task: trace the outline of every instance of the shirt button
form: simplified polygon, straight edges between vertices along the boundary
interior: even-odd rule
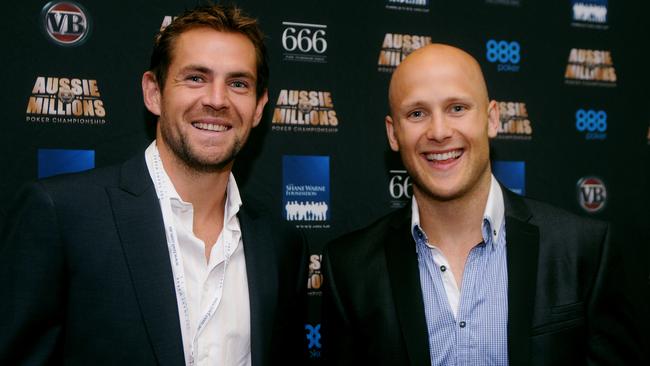
[[[497,234],[496,230],[494,230],[493,233],[494,236],[498,235]]]
[[[461,321],[459,324],[460,328],[464,328],[466,327],[466,323],[465,321]]]
[[[441,267],[440,265],[440,270],[443,272],[445,272],[447,268],[445,267],[447,266],[442,265]]]

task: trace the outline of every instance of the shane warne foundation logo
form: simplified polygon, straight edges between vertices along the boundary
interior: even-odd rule
[[[282,45],[284,52],[284,61],[292,61],[318,63],[327,63],[327,57],[326,53],[328,46],[326,37],[327,25],[290,22],[284,22],[282,23],[285,28],[282,34]]]
[[[335,109],[331,92],[327,91],[282,89],[279,93],[272,117],[272,131],[295,132],[306,132],[329,133],[338,132],[339,120]]]
[[[42,23],[45,32],[50,40],[59,45],[64,46],[77,46],[83,44],[90,33],[91,27],[91,21],[87,11],[78,3],[71,1],[54,1],[46,3],[41,12]]]
[[[405,11],[429,13],[429,0],[385,0],[386,2],[385,8],[392,10]]]
[[[571,0],[572,21],[571,25],[575,27],[582,27],[596,29],[608,29],[608,0]]]
[[[330,207],[330,189],[329,156],[307,156],[285,155],[283,159],[283,208],[284,216],[287,221],[295,222],[297,228],[312,229],[330,228],[329,222],[331,218]]]
[[[400,64],[402,60],[415,50],[432,43],[432,39],[430,36],[414,35],[390,33],[386,33],[383,41],[378,60],[378,71],[383,72],[393,72],[396,67]]]
[[[513,102],[499,101],[498,105],[500,116],[498,132],[496,139],[532,140],[533,129],[528,114],[526,104],[522,102]]]
[[[100,92],[97,80],[74,78],[37,76],[32,91],[27,103],[26,114],[26,122],[37,123],[54,123],[69,124],[102,125],[106,124],[106,110]]]
[[[597,50],[573,48],[570,52],[565,73],[565,83],[573,85],[598,86],[615,87],[617,79],[616,72],[610,51],[606,50]]]

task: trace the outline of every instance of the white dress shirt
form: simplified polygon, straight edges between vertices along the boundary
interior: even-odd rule
[[[194,365],[226,365],[251,366],[250,319],[250,308],[246,268],[240,224],[237,215],[242,203],[234,175],[230,175],[227,186],[223,228],[215,244],[211,249],[209,262],[205,260],[205,243],[193,234],[193,205],[182,200],[163,168],[159,177],[160,183],[166,192],[165,199],[170,201],[174,227],[178,238],[178,249],[181,255],[189,320],[189,324],[185,324],[186,316],[181,298],[177,295],[180,324],[181,328],[187,327],[189,334],[183,334],[183,341],[186,359],[189,363],[189,354],[193,348]],[[145,159],[151,176],[155,183],[154,163],[157,153],[155,141],[145,150]],[[197,334],[200,322],[218,296],[216,310]],[[161,210],[163,204],[168,204],[161,200]],[[171,223],[165,222],[166,228]],[[169,259],[173,261],[172,252]]]

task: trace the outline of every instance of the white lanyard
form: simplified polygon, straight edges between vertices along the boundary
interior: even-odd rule
[[[181,328],[181,333],[184,349],[186,365],[192,366],[196,363],[194,354],[199,335],[203,330],[216,311],[222,296],[226,270],[229,261],[231,248],[230,244],[230,240],[223,240],[224,244],[224,254],[225,260],[220,280],[214,297],[206,313],[201,316],[195,333],[193,337],[190,336],[191,330],[190,323],[189,308],[187,296],[183,263],[179,250],[178,235],[174,225],[173,213],[171,206],[171,201],[167,195],[163,181],[163,171],[162,162],[158,150],[154,149],[152,164],[154,176],[154,183],[157,195],[160,203],[166,234],[167,243],[170,256],[178,307],[181,309],[183,316],[181,320],[185,324]]]

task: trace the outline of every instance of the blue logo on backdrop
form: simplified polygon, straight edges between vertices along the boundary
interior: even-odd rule
[[[305,324],[305,329],[307,332],[306,337],[309,342],[308,346],[309,354],[309,358],[320,358],[320,350],[322,346],[320,342],[321,337],[320,333],[321,323],[314,326],[310,324]]]
[[[607,114],[605,110],[579,109],[575,113],[576,123],[576,129],[580,132],[585,133],[585,138],[588,140],[604,140],[607,136],[606,132],[607,130]]]
[[[583,27],[599,29],[607,29],[608,0],[571,0],[572,18],[572,25],[578,27]]]
[[[300,223],[299,228],[330,228],[325,222],[330,220],[330,190],[329,167],[329,156],[288,156],[283,156],[283,199],[284,215],[287,221],[295,221]]]
[[[94,168],[95,164],[95,150],[78,150],[56,149],[38,149],[38,178],[43,178],[65,173],[71,173],[78,172]]]
[[[510,190],[520,195],[525,195],[525,162],[521,161],[494,161],[492,165],[492,171],[496,178]]]
[[[487,61],[497,64],[497,70],[500,72],[518,72],[520,68],[521,54],[521,47],[518,41],[509,41],[489,39],[486,43],[486,55]]]

